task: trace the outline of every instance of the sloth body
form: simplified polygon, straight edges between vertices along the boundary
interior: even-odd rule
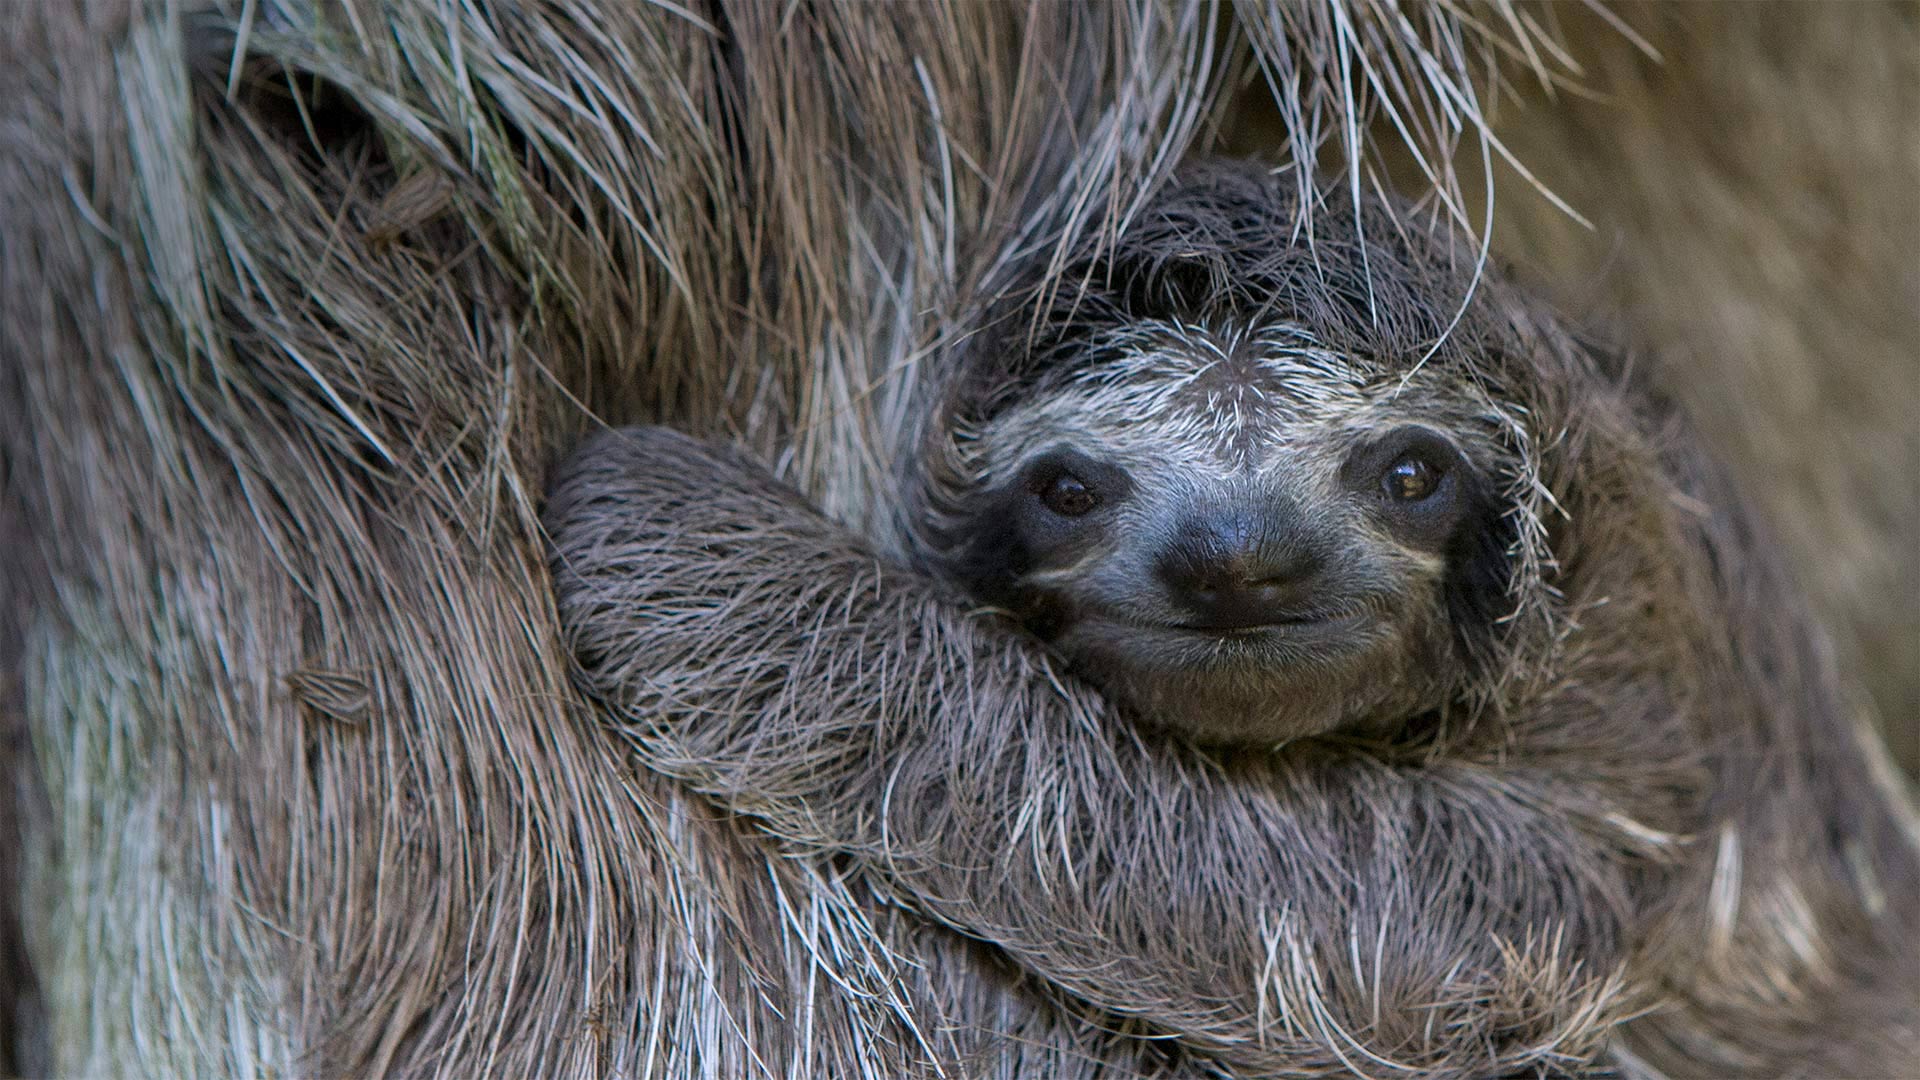
[[[1630,1068],[1644,1074],[1895,1074],[1920,1058],[1920,968],[1909,963],[1920,882],[1914,835],[1879,796],[1811,631],[1735,496],[1619,356],[1589,347],[1498,280],[1472,283],[1455,251],[1370,205],[1322,207],[1309,246],[1291,190],[1251,169],[1213,167],[1175,184],[1110,243],[1090,241],[1056,272],[1013,281],[948,368],[922,437],[922,542],[909,566],[887,560],[738,454],[659,428],[597,438],[563,468],[547,508],[561,616],[583,683],[647,767],[676,777],[795,849],[829,854],[923,916],[993,945],[1078,1007],[1126,1018],[1217,1072],[1235,1075],[1534,1075]],[[1281,748],[1216,757],[1183,741],[1142,738],[1113,709],[1208,741]],[[1054,670],[1056,656],[1107,694]]]

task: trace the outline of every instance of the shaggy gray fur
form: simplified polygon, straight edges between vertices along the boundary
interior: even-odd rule
[[[1112,232],[1181,159],[1231,147],[1416,195],[1442,220],[1483,222],[1478,177],[1508,147],[1597,227],[1589,231],[1502,169],[1493,241],[1567,291],[1627,305],[1643,338],[1676,348],[1661,376],[1712,407],[1708,429],[1754,477],[1835,626],[1855,625],[1893,730],[1920,732],[1920,611],[1907,589],[1920,521],[1920,386],[1914,294],[1913,102],[1887,88],[1920,87],[1920,25],[1906,5],[1568,5],[1350,0],[837,3],[428,0],[19,0],[0,21],[0,804],[0,1073],[69,1076],[1042,1077],[1059,1080],[1196,1070],[1203,1063],[1017,973],[1000,953],[878,898],[834,857],[799,858],[665,776],[631,770],[567,677],[537,504],[557,456],[603,424],[660,423],[737,439],[837,522],[900,556],[907,490],[892,470],[940,356],[1000,262],[1052,261],[1029,217],[1063,210],[1079,238]],[[1720,917],[1692,985],[1796,1003],[1819,982],[1777,983],[1797,960],[1713,943],[1744,939],[1756,910],[1784,926],[1821,925],[1819,888],[1762,895],[1736,887],[1775,848],[1743,832],[1714,846]],[[1748,1013],[1715,1010],[1726,1031],[1671,1020],[1681,1044],[1737,1045]],[[1822,818],[1785,793],[1775,821]]]
[[[1174,186],[1078,276],[1080,291],[1026,297],[1042,321],[1026,337],[983,334],[956,363],[952,406],[929,436],[933,505],[963,500],[972,477],[951,471],[952,424],[996,403],[1048,392],[1088,322],[1182,309],[1298,323],[1338,349],[1408,377],[1430,370],[1465,399],[1498,401],[1515,458],[1502,489],[1516,527],[1511,602],[1489,665],[1438,725],[1379,741],[1308,739],[1273,753],[1215,757],[1140,734],[1010,625],[970,607],[936,577],[882,557],[743,457],[657,427],[599,436],[563,469],[546,511],[563,622],[583,679],[645,767],[673,775],[799,851],[828,853],[887,896],[998,948],[1088,1006],[1143,1024],[1240,1075],[1490,1075],[1629,1067],[1678,1074],[1896,1075],[1920,1059],[1920,974],[1906,945],[1920,925],[1920,850],[1891,789],[1877,785],[1803,609],[1739,500],[1698,453],[1672,409],[1635,384],[1622,358],[1580,340],[1497,280],[1472,285],[1445,243],[1393,229],[1370,207],[1366,237],[1321,223],[1310,254],[1297,238],[1301,210],[1286,187],[1243,170],[1218,170]]]

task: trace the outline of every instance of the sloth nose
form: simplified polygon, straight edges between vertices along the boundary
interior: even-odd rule
[[[1244,514],[1215,515],[1187,522],[1155,566],[1172,599],[1189,616],[1184,625],[1202,629],[1245,629],[1306,619],[1320,588],[1325,559],[1305,538],[1294,514]]]

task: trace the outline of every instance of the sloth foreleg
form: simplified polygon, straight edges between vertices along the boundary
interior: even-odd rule
[[[845,859],[915,911],[996,945],[1029,969],[1103,1011],[1142,1019],[1239,1071],[1477,1076],[1582,1068],[1628,1005],[1618,973],[1630,910],[1627,855],[1591,839],[1555,802],[1579,789],[1461,763],[1398,767],[1354,753],[1307,762],[1220,762],[1185,745],[1140,736],[1090,689],[1055,670],[1037,646],[991,615],[969,611],[935,580],[882,559],[751,461],[667,429],[639,427],[596,437],[563,468],[547,508],[560,617],[583,684],[646,767],[673,776],[796,848]]]

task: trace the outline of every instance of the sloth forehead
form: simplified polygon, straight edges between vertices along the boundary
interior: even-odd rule
[[[1070,367],[1055,379],[1043,380],[1029,399],[989,422],[981,433],[987,472],[998,473],[1062,441],[1142,459],[1210,457],[1222,469],[1256,468],[1278,450],[1330,450],[1328,436],[1421,416],[1445,423],[1462,402],[1446,402],[1432,372],[1393,373],[1383,363],[1327,348],[1308,328],[1286,323],[1255,325],[1201,325],[1159,320],[1141,320],[1088,336],[1083,347],[1093,360]]]
[[[1063,396],[1082,398],[1115,420],[1145,419],[1180,410],[1214,412],[1237,406],[1295,414],[1336,411],[1356,405],[1372,376],[1358,360],[1324,348],[1307,329],[1285,323],[1265,326],[1208,326],[1147,319],[1099,334],[1086,342],[1090,351],[1106,359],[1074,371]]]

